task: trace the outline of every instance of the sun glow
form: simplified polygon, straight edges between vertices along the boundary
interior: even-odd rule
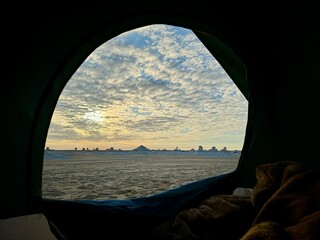
[[[86,114],[85,112],[84,118],[93,122],[99,123],[103,121],[103,117],[101,113],[99,112],[87,112]]]

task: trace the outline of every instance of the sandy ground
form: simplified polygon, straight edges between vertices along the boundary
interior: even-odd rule
[[[119,153],[76,151],[51,151],[45,154],[43,172],[43,184],[42,195],[46,198],[70,200],[81,199],[94,199],[98,200],[107,199],[125,199],[146,196],[177,187],[184,184],[235,170],[239,159],[239,153],[219,154],[173,153],[156,153],[150,152],[142,153]]]

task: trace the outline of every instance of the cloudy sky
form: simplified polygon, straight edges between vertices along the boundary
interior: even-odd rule
[[[219,64],[204,46],[190,30],[167,25],[152,25],[124,33],[108,41],[96,49],[83,63],[66,85],[57,104],[48,133],[46,146],[52,149],[96,148],[105,149],[112,147],[125,150],[135,148],[139,145],[143,145],[151,149],[173,149],[177,147],[181,149],[197,149],[200,144],[205,149],[210,149],[213,145],[220,149],[224,147],[241,150],[243,143],[247,117],[247,101]]]

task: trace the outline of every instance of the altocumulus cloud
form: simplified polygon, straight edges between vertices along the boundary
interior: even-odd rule
[[[99,47],[85,60],[69,81],[62,93],[55,110],[49,130],[47,141],[47,145],[54,148],[87,147],[94,147],[107,148],[112,146],[131,149],[139,144],[144,144],[151,148],[173,148],[178,147],[188,149],[202,145],[208,148],[212,146],[227,146],[238,150],[242,146],[247,116],[247,102],[235,85],[219,64],[192,32],[187,29],[166,25],[151,25],[124,33],[110,40]],[[59,141],[70,145],[59,146]]]

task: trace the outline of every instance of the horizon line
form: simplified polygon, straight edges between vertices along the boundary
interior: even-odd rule
[[[113,147],[108,148],[104,149],[99,149],[99,147],[89,149],[88,147],[86,148],[80,148],[76,147],[73,149],[58,149],[61,150],[74,150],[83,151],[81,150],[90,151],[132,151],[137,149],[141,149],[153,151],[165,151],[163,150],[172,151],[176,150],[183,151],[194,151],[192,150],[199,151],[204,151],[215,150],[219,151],[218,148],[214,146],[213,146],[209,149],[208,150],[202,147],[202,145],[200,145],[198,146],[198,150],[193,149],[195,148],[188,149],[190,150],[184,149],[180,149],[182,148],[177,147],[174,149],[165,149],[167,148],[159,149],[161,148],[156,149],[152,149],[148,148],[141,144],[138,147],[131,149],[124,150],[120,148],[117,149]],[[49,146],[45,147],[45,150],[57,150],[55,149],[51,149]],[[223,147],[220,151],[223,150],[227,150],[227,147]],[[239,150],[237,149],[232,149],[235,150]],[[231,149],[230,151],[232,151]]]
[[[201,146],[198,147],[198,149],[190,148],[192,149],[181,149],[177,147],[174,149],[165,149],[167,148],[161,149],[150,149],[144,146],[145,145],[139,145],[141,146],[131,149],[127,149],[125,150],[120,148],[118,149],[112,147],[104,149],[94,148],[81,148],[79,150],[76,146],[74,149],[51,149],[48,147],[47,147],[43,150],[48,151],[108,151],[112,152],[127,151],[176,151],[191,152],[195,152],[208,151],[212,152],[227,151],[234,151],[241,152],[241,150],[236,149],[228,150],[226,146],[221,149],[220,150],[215,147],[213,147],[209,149],[205,149]]]

